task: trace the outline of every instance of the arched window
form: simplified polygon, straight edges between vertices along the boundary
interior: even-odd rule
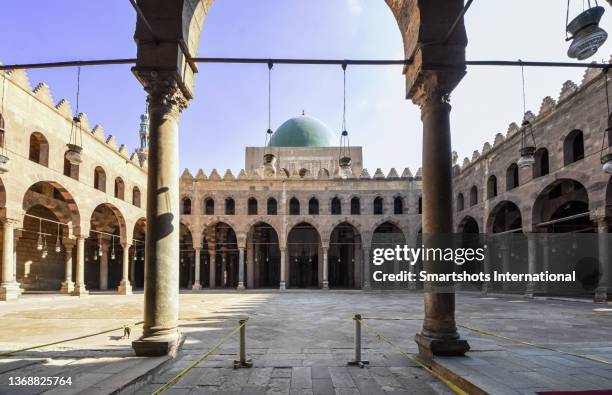
[[[79,165],[77,164],[72,164],[64,155],[64,175],[72,178],[78,181],[79,177]]]
[[[474,206],[474,205],[478,204],[478,190],[476,186],[473,186],[470,190],[470,206]]]
[[[304,168],[302,168],[299,172],[300,179],[301,178],[303,178],[309,176],[310,173],[308,169]]]
[[[182,200],[182,208],[181,213],[185,215],[190,215],[192,212],[191,207],[192,203],[190,198],[188,197],[184,197]]]
[[[319,215],[319,204],[318,200],[314,197],[312,197],[309,201],[309,205],[308,212],[309,210],[309,215]]]
[[[204,209],[205,215],[214,215],[215,209],[215,204],[213,199],[209,197],[210,198],[206,198],[204,202]]]
[[[267,214],[270,215],[277,215],[277,200],[273,198],[269,198],[267,201]]]
[[[498,192],[497,191],[497,179],[495,175],[491,175],[488,180],[487,183],[487,198],[490,199],[497,196]]]
[[[39,132],[35,132],[30,135],[29,148],[29,159],[34,162],[35,162],[44,166],[48,166],[49,160],[49,145],[47,140],[43,134]]]
[[[579,130],[574,130],[567,136],[564,142],[564,165],[568,165],[584,158],[584,141],[583,132]]]
[[[541,148],[536,151],[535,155],[535,162],[533,168],[533,178],[544,176],[549,174],[549,154],[547,148]]]
[[[235,203],[234,199],[230,197],[225,199],[225,215],[235,215]]]
[[[341,215],[342,213],[341,201],[338,197],[334,197],[331,201],[331,214],[334,215]]]
[[[516,163],[512,163],[508,168],[506,174],[506,190],[508,191],[513,189],[519,186],[519,171],[518,167]]]
[[[257,215],[258,211],[258,203],[256,199],[252,197],[248,199],[248,215]]]
[[[459,193],[457,197],[457,211],[463,211],[465,207],[464,204],[464,197],[462,193]]]
[[[360,199],[357,197],[353,197],[351,200],[351,215],[360,215]]]
[[[418,203],[418,213],[421,214],[422,214],[422,198],[423,197],[419,196]]]
[[[141,207],[141,193],[138,187],[134,187],[133,189],[132,198],[132,204],[137,207]]]
[[[404,202],[403,198],[399,196],[395,196],[394,199],[393,204],[394,202],[394,213],[395,215],[399,215],[403,214],[404,209],[403,211]]]
[[[383,208],[383,198],[381,197],[376,197],[373,202],[373,211],[374,215],[382,215],[384,211]]]
[[[119,199],[124,199],[125,193],[125,186],[123,180],[119,177],[118,176],[115,180],[114,187],[114,196]]]
[[[292,215],[300,215],[300,204],[298,199],[294,197],[290,199],[289,204],[289,214]]]
[[[103,192],[106,192],[106,176],[105,172],[102,168],[102,167],[99,166],[95,168],[94,173],[94,188],[99,190]]]

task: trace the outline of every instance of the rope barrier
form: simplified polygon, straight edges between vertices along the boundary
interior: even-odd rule
[[[414,362],[429,373],[431,374],[446,385],[453,391],[457,394],[462,395],[470,395],[464,391],[456,385],[442,376],[420,361],[413,355],[404,351],[385,336],[378,332],[373,328],[365,324],[364,319],[358,319],[353,316],[353,320],[359,320],[363,326],[375,336],[377,340],[387,343],[391,346],[403,356]]]
[[[245,320],[217,343],[208,351],[199,358],[191,365],[184,369],[164,385],[153,392],[152,395],[158,395],[162,393],[171,387],[198,365],[216,351],[228,340],[245,326],[249,319],[248,316]]]
[[[494,337],[529,346],[540,349],[556,352],[563,354],[572,356],[590,361],[602,363],[608,365],[612,365],[612,362],[589,356],[580,354],[576,354],[569,352],[545,346],[532,343],[524,340],[516,339],[501,335],[495,333],[473,328],[463,325],[457,324],[457,326],[476,333],[486,336]]]
[[[17,353],[45,347],[49,346],[68,342],[82,339],[96,336],[107,333],[125,329],[127,327],[134,327],[140,325],[144,323],[144,321],[140,321],[135,323],[121,326],[121,327],[111,329],[99,332],[92,334],[85,335],[73,338],[63,340],[36,346],[15,350],[1,354],[0,355],[2,357],[6,357],[11,356]]]

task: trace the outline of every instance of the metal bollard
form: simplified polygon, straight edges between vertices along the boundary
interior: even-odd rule
[[[246,355],[246,325],[247,319],[242,319],[238,321],[240,326],[239,337],[239,360],[234,360],[234,369],[243,368],[250,368],[253,366],[251,358],[247,360]]]
[[[348,365],[354,366],[358,366],[362,368],[367,364],[369,364],[369,361],[365,361],[360,358],[362,358],[361,353],[361,334],[362,318],[360,314],[356,314],[353,319],[354,319],[355,323],[354,354],[354,360],[348,362]]]

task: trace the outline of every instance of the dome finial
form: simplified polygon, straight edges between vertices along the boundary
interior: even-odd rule
[[[302,116],[305,116],[305,112],[303,108],[302,112]]]

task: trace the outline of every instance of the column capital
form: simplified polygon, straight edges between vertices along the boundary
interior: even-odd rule
[[[193,248],[196,253],[200,252],[202,249],[202,247],[200,246],[194,246]]]
[[[134,73],[143,85],[147,95],[147,100],[151,112],[161,112],[163,117],[171,117],[178,120],[180,114],[188,105],[188,99],[177,81],[178,75],[173,71],[169,71],[149,69],[134,69]]]
[[[0,222],[4,225],[11,226],[15,226],[19,224],[21,222],[17,219],[9,218],[4,218],[0,220]]]
[[[438,106],[450,107],[450,96],[452,91],[466,72],[454,72],[426,71],[420,80],[418,85],[413,88],[413,93],[411,98],[414,104],[420,107],[422,112],[426,112]]]
[[[64,238],[62,239],[62,243],[68,250],[68,248],[72,248],[76,243],[76,239],[72,238]]]
[[[325,250],[328,250],[329,248],[329,243],[327,242],[322,242],[321,244],[321,248]]]
[[[600,208],[602,209],[596,209],[590,212],[590,219],[598,225],[602,224],[602,223],[607,225],[608,217],[606,214],[606,212],[605,208]]]
[[[132,244],[127,242],[124,242],[120,243],[121,247],[125,249],[129,249],[132,245]]]

